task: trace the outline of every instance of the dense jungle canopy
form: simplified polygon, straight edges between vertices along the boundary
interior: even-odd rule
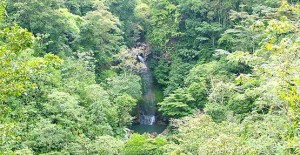
[[[0,154],[17,155],[41,154],[46,155],[223,155],[267,155],[276,154],[281,155],[300,154],[300,0],[0,0]],[[133,124],[144,124],[143,128],[159,125],[167,126],[161,132],[138,133],[131,128]]]

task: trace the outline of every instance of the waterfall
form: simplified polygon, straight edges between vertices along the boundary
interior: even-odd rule
[[[141,78],[142,76],[143,94],[144,101],[143,104],[141,106],[141,111],[140,124],[149,125],[153,125],[154,122],[155,124],[155,96],[153,90],[153,79],[151,75],[151,73],[145,60],[142,56],[138,55],[138,58],[140,62],[144,64],[145,68],[142,69]]]
[[[145,61],[143,57],[139,55],[138,54],[138,58],[141,63],[145,64]]]
[[[155,116],[153,115],[142,115],[140,120],[140,124],[150,125],[154,125],[152,124],[155,123]]]

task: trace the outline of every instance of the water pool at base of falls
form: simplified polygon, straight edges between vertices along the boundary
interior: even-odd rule
[[[137,125],[133,125],[129,128],[135,132],[141,134],[148,133],[152,134],[150,133],[155,133],[159,134],[161,133],[166,129],[167,125],[154,124],[150,125],[140,124],[135,124]]]

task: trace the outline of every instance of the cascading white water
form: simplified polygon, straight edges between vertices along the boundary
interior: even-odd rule
[[[144,64],[145,68],[142,69],[142,74],[141,72],[143,88],[143,93],[144,101],[141,107],[141,111],[142,111],[140,119],[140,124],[149,125],[153,125],[154,122],[155,124],[155,98],[153,90],[153,80],[151,74],[151,73],[148,68],[147,64],[145,60],[142,56],[138,55],[138,58],[140,62]]]
[[[154,125],[152,124],[155,123],[155,116],[153,115],[142,115],[140,120],[140,124],[150,125]]]
[[[141,63],[145,64],[145,61],[143,57],[139,55],[138,54],[138,58]]]

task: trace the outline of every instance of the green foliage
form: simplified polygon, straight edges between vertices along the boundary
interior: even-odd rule
[[[61,1],[57,0],[41,1],[32,1],[28,2],[23,0],[12,1],[8,0],[7,5],[8,19],[18,23],[32,32],[38,39],[35,54],[40,56],[50,52],[60,55],[62,57],[70,57],[75,55],[81,57],[77,55],[90,55],[96,60],[90,63],[98,66],[95,68],[97,73],[100,73],[101,71],[110,67],[109,63],[112,61],[112,55],[116,54],[122,44],[122,32],[120,28],[120,22],[118,18],[108,11],[108,8],[104,5],[102,1],[90,0],[82,2],[75,0],[71,0]]]
[[[189,72],[189,68],[190,70],[192,65],[189,63],[183,62],[179,60],[174,60],[170,67],[171,68],[169,74],[170,76],[167,83],[168,85],[168,87],[164,90],[164,94],[167,95],[174,91],[179,87],[183,86],[184,82],[184,79]]]
[[[183,89],[180,88],[175,91],[169,96],[164,99],[163,102],[158,103],[159,107],[159,112],[160,110],[163,114],[164,115],[171,118],[179,118],[185,116],[186,116],[192,113],[192,107],[194,107],[193,102],[194,101],[195,101],[193,97]]]
[[[205,106],[204,110],[206,114],[211,116],[214,121],[219,123],[227,119],[227,115],[228,116],[230,112],[228,108],[224,105],[216,103],[209,102],[205,104]]]
[[[100,136],[102,137],[97,137],[88,147],[90,151],[89,152],[88,154],[93,154],[110,155],[116,155],[121,154],[121,150],[123,145],[123,142],[113,137],[109,136]]]
[[[121,95],[125,93],[131,96],[136,99],[138,99],[140,98],[142,94],[141,89],[141,85],[140,81],[141,81],[140,77],[136,75],[130,75],[125,78],[123,74],[119,76],[107,79],[106,87],[109,93],[113,98]]]
[[[82,52],[91,52],[97,61],[96,63],[99,68],[98,69],[108,68],[107,64],[112,61],[112,56],[117,53],[120,48],[120,41],[122,40],[121,33],[122,33],[119,27],[120,23],[119,19],[112,14],[107,9],[102,3],[96,4],[96,10],[88,12],[83,18],[84,22],[80,26],[80,36],[74,40],[74,47],[77,51]],[[101,70],[97,70],[98,72]]]
[[[66,125],[70,128],[73,128],[73,130],[78,130],[80,124],[82,124],[87,121],[86,120],[84,116],[88,114],[85,113],[87,113],[85,109],[79,105],[79,103],[77,99],[69,94],[62,92],[52,92],[52,93],[48,95],[48,99],[47,103],[43,104],[42,103],[43,108],[43,112],[42,113],[52,119],[53,122],[56,122],[56,124]]]
[[[61,9],[62,2],[57,0],[41,1],[30,1],[18,0],[13,2],[9,0],[7,1],[8,9],[7,11],[11,20],[15,20],[21,26],[26,28],[35,34],[45,34],[42,41],[43,46],[46,46],[48,52],[60,53],[62,55],[72,55],[72,50],[70,44],[77,36],[79,32],[78,26],[79,20],[80,22],[79,16],[74,15],[70,13],[65,9]]]
[[[119,118],[118,123],[120,127],[124,127],[129,124],[130,124],[132,119],[133,119],[131,115],[130,114],[132,109],[136,106],[137,102],[137,100],[132,97],[131,96],[127,94],[122,94],[124,95],[119,96],[114,99],[114,103],[117,109],[118,117]]]
[[[170,69],[166,61],[161,59],[162,60],[158,61],[158,63],[154,65],[157,65],[154,70],[154,76],[155,76],[158,83],[162,85],[167,85],[168,83],[169,73]]]
[[[168,0],[163,0],[158,3],[152,2],[150,4],[151,9],[149,18],[145,21],[150,25],[146,27],[149,28],[147,32],[148,32],[147,37],[151,44],[160,48],[165,48],[168,43],[172,41],[172,39],[176,38],[179,34],[177,30],[178,30],[180,13],[179,14],[178,8],[175,4]],[[141,15],[143,15],[143,13],[137,11],[141,11],[144,12],[144,10],[140,9],[136,9],[136,14]],[[148,6],[144,3],[140,3],[139,7],[143,8],[147,8]]]
[[[96,84],[95,79],[94,68],[82,58],[76,61],[72,58],[68,58],[64,61],[57,56],[52,54],[46,54],[42,57],[34,57],[36,40],[32,33],[15,25],[12,27],[1,30],[0,41],[1,52],[0,56],[1,70],[0,68],[1,82],[1,113],[0,117],[1,137],[1,153],[8,154],[66,154],[74,152],[82,152],[86,153],[86,149],[79,149],[78,144],[74,150],[65,149],[71,144],[77,144],[78,141],[84,141],[88,147],[88,151],[98,154],[119,154],[122,145],[121,141],[104,135],[124,135],[123,127],[131,123],[132,117],[128,114],[136,104],[136,99],[124,93],[127,93],[136,97],[141,95],[140,89],[126,89],[126,91],[120,90],[116,98],[111,97],[101,86]],[[132,75],[128,81],[135,85],[134,87],[140,88],[139,77]],[[117,142],[109,148],[102,142],[108,140]],[[73,18],[67,11],[62,9],[60,12]],[[102,148],[97,147],[101,144],[103,144]]]
[[[239,129],[237,124],[227,122],[223,124],[215,124],[209,116],[198,114],[193,117],[186,117],[181,120],[177,120],[172,123],[174,127],[178,128],[178,134],[174,137],[174,141],[179,143],[181,148],[182,148],[184,153],[189,154],[245,154],[247,151],[247,147],[243,146],[242,139],[238,137],[238,133]]]
[[[14,25],[13,27],[9,28],[5,28],[2,30],[1,31],[1,45],[8,49],[5,50],[9,50],[16,53],[17,54],[19,54],[19,52],[24,50],[27,48],[32,48],[33,40],[34,42],[32,33],[28,32],[28,30],[20,28],[18,25]]]
[[[20,142],[20,138],[17,134],[18,130],[19,129],[17,125],[13,123],[3,123],[2,124],[3,120],[1,120],[0,129],[0,134],[1,138],[0,142],[1,144],[0,149],[0,153],[2,154],[9,153],[13,152],[13,148],[15,148],[18,143],[19,140]],[[3,116],[3,111],[2,114]]]
[[[24,29],[22,29],[16,25],[11,28],[6,28],[1,31],[1,48],[0,61],[1,65],[0,74],[2,78],[0,81],[1,93],[0,101],[3,102],[9,97],[16,96],[20,96],[25,94],[30,95],[29,93],[33,90],[41,87],[42,83],[55,83],[55,75],[52,76],[50,73],[56,74],[54,69],[58,68],[62,60],[56,56],[51,54],[48,54],[43,57],[32,57],[32,42],[35,40],[31,33]]]
[[[61,82],[65,92],[72,93],[82,94],[84,92],[84,88],[88,85],[95,84],[95,76],[94,72],[89,69],[91,68],[86,67],[84,62],[80,61],[76,61],[73,59],[66,59],[62,65],[60,70],[62,78],[62,82]]]
[[[290,152],[289,148],[285,142],[286,138],[285,136],[287,131],[286,129],[287,123],[288,122],[285,117],[278,115],[256,115],[258,114],[251,116],[247,117],[243,123],[242,122],[243,128],[241,137],[243,137],[246,139],[245,143],[246,143],[253,154],[292,154],[294,153]]]
[[[216,42],[220,36],[220,35],[225,29],[231,25],[229,19],[228,21],[229,15],[229,11],[238,9],[239,1],[235,0],[227,1],[211,0],[204,0],[200,2],[193,0],[179,0],[179,8],[181,15],[181,26],[180,31],[182,35],[180,39],[182,45],[191,48],[199,50],[202,46],[200,45],[208,45],[212,47],[216,47]]]
[[[95,139],[96,140],[90,141],[87,139],[81,139],[76,142],[71,143],[67,146],[66,146],[62,152],[62,153],[71,154],[90,154],[97,155],[95,154],[108,155],[117,155],[121,153],[123,142],[113,137],[109,136],[100,136]]]
[[[94,10],[94,6],[97,2],[97,0],[87,0],[83,1],[77,0],[65,0],[64,3],[65,7],[68,8],[69,12],[72,12],[70,13],[78,15],[83,16],[88,12]]]
[[[150,138],[145,135],[133,134],[128,142],[125,144],[124,149],[124,154],[127,155],[155,155],[160,154],[162,153],[162,149],[167,143],[168,142],[164,139],[159,137],[155,138]]]
[[[97,136],[98,135],[112,135],[113,133],[113,127],[116,127],[117,125],[116,117],[115,117],[117,113],[116,112],[115,107],[112,106],[112,103],[107,92],[101,87],[99,85],[93,84],[95,85],[90,85],[85,88],[86,95],[84,97],[88,111],[88,121],[87,123],[90,127],[88,132],[88,136],[93,138]]]
[[[121,22],[121,28],[124,33],[123,32],[123,37],[125,42],[128,47],[133,47],[136,43],[139,40],[143,37],[142,34],[143,29],[139,22],[139,20],[135,14],[135,10],[137,3],[137,1],[135,0],[125,1],[127,0],[115,0],[111,1],[107,1],[112,4],[109,5],[110,9],[110,11],[118,17],[120,17],[119,18]]]
[[[0,4],[0,25],[4,24],[3,23],[3,21],[5,17],[6,9],[5,11],[6,5],[7,4],[5,0],[2,0]]]
[[[2,0],[0,6],[0,154],[98,154],[109,155],[126,154],[130,155],[189,154],[300,154],[300,134],[299,129],[300,117],[299,94],[300,84],[299,25],[300,9],[298,1],[256,0],[201,0],[162,0],[158,1],[144,0],[62,0],[27,1],[23,0]],[[154,83],[159,85],[153,86],[158,104],[157,122],[168,118],[171,123],[161,136],[154,133],[141,135],[133,133],[127,129],[133,121],[133,109],[138,109],[138,101],[143,101],[142,97],[140,72],[145,66],[136,59],[141,54],[150,61],[149,71],[154,71]]]
[[[176,128],[178,133],[171,139],[178,144],[180,152],[188,154],[278,154],[292,154],[288,150],[282,149],[287,146],[282,140],[286,132],[285,126],[287,122],[282,116],[270,115],[251,115],[244,120],[242,124],[236,123],[234,118],[227,122],[216,124],[209,116],[201,114],[197,114],[192,117],[188,117],[172,122],[172,126]]]
[[[214,61],[204,64],[200,64],[190,70],[190,74],[188,75],[185,83],[187,86],[188,90],[195,99],[197,102],[197,107],[203,108],[205,103],[208,101],[208,95],[210,91],[210,89],[216,87],[218,83],[219,83],[224,80],[228,79],[228,81],[231,77],[227,75],[229,74],[227,70],[226,69],[230,67],[222,61]],[[211,100],[217,100],[214,96],[210,96]],[[219,86],[219,91],[222,91],[222,86]],[[221,101],[223,96],[225,95],[221,96]]]
[[[31,130],[29,131],[26,139],[25,144],[32,148],[33,148],[34,151],[39,151],[37,152],[45,153],[51,151],[58,151],[63,147],[64,143],[66,143],[70,140],[72,136],[71,132],[69,132],[65,130],[60,126],[55,124],[52,124],[50,120],[43,119],[38,122],[38,123],[31,127]]]
[[[233,21],[238,20],[239,24],[234,26],[234,27],[235,28],[226,30],[225,32],[219,40],[219,44],[223,45],[227,49],[235,51],[241,50],[242,51],[248,51],[253,52],[259,48],[259,44],[262,39],[262,32],[265,26],[263,19],[260,19],[259,15],[257,14],[249,14],[246,12],[238,12],[232,11],[231,14],[230,19]]]

